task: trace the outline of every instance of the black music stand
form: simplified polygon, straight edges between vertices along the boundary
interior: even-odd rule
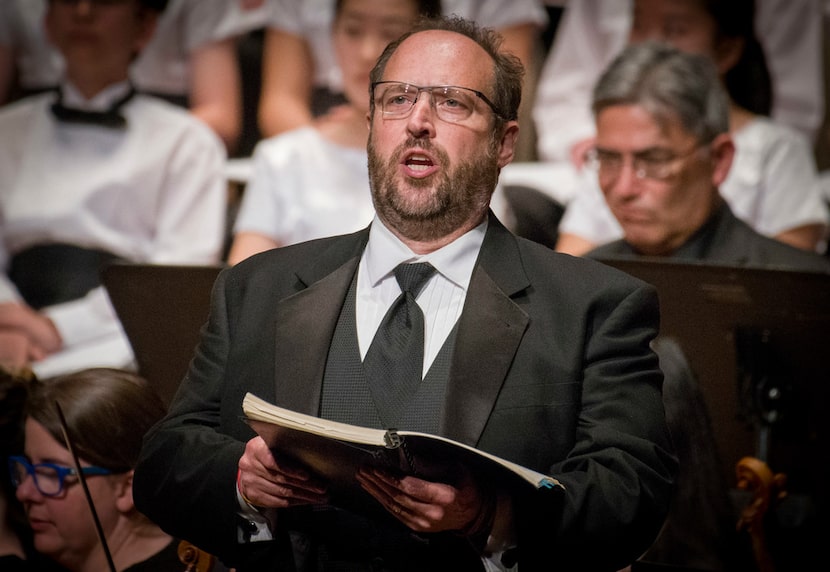
[[[221,266],[193,266],[116,263],[105,268],[102,273],[102,280],[134,352],[139,372],[161,396],[165,403],[169,404],[187,370],[199,338],[201,328],[208,316],[212,286],[220,270]]]
[[[698,379],[711,418],[719,453],[730,483],[735,483],[735,464],[746,455],[759,458],[775,472],[786,474],[786,489],[794,505],[800,498],[815,508],[818,522],[826,522],[830,512],[827,489],[830,484],[830,361],[830,274],[686,263],[650,259],[601,260],[656,286],[661,303],[661,335],[677,339]]]

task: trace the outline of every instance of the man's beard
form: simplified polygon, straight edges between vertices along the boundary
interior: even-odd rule
[[[496,144],[492,144],[483,152],[451,169],[449,156],[444,150],[421,139],[411,139],[398,147],[386,161],[377,153],[370,134],[368,145],[368,166],[374,206],[379,217],[389,226],[408,239],[419,241],[429,241],[444,237],[472,222],[471,228],[480,221],[487,208],[498,179],[499,170],[495,158]],[[403,153],[410,148],[428,149],[441,168],[438,173],[424,179],[409,178],[406,183],[411,189],[408,193],[401,190],[395,179]]]

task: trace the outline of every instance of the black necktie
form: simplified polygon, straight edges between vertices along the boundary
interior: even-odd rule
[[[430,263],[404,264],[397,265],[394,272],[402,291],[401,295],[396,299],[384,317],[363,362],[369,386],[382,420],[387,426],[396,422],[415,393],[422,378],[424,355],[424,321],[423,314],[415,300],[425,283],[436,270]]]
[[[122,129],[126,127],[126,120],[120,111],[121,107],[134,96],[135,90],[131,87],[127,94],[114,103],[110,108],[104,111],[91,111],[73,108],[65,106],[62,101],[63,97],[59,91],[58,99],[51,107],[52,114],[60,121],[70,123],[77,123],[102,126],[117,129]]]

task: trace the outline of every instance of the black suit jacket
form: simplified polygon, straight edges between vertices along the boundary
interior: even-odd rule
[[[701,228],[673,253],[665,257],[677,261],[702,261],[713,264],[830,273],[830,260],[816,253],[808,252],[760,234],[743,221],[736,217],[726,202],[722,201],[720,205]],[[593,249],[585,256],[596,259],[633,258],[643,258],[623,238]]]
[[[538,497],[516,500],[521,570],[548,570],[553,562],[574,563],[582,569],[616,569],[640,555],[655,537],[667,510],[675,466],[667,432],[661,398],[662,375],[649,344],[658,331],[657,295],[649,285],[593,261],[569,257],[511,235],[491,214],[489,227],[471,280],[457,338],[439,433],[558,477],[567,490],[558,502],[539,502]],[[277,558],[287,539],[241,546],[237,541],[235,481],[238,461],[252,432],[241,419],[241,402],[247,391],[285,407],[317,415],[328,348],[344,298],[368,238],[368,229],[351,235],[323,239],[263,253],[221,273],[214,288],[210,317],[192,363],[166,418],[148,435],[135,476],[134,494],[138,508],[173,534],[188,539],[241,569],[260,558]]]

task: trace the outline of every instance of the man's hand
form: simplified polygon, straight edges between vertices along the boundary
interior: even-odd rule
[[[495,498],[489,498],[473,480],[467,471],[459,471],[465,476],[455,485],[426,481],[412,476],[396,477],[387,472],[375,469],[361,469],[357,476],[357,480],[366,491],[377,500],[399,520],[414,531],[429,533],[445,531],[457,531],[470,535],[482,532],[481,528],[490,525],[495,505]]]
[[[239,475],[237,485],[243,498],[253,506],[267,508],[285,508],[293,506],[309,504],[324,504],[328,502],[325,484],[295,464],[283,459],[277,460],[265,442],[261,437],[255,437],[246,444],[245,452],[239,461]]]

